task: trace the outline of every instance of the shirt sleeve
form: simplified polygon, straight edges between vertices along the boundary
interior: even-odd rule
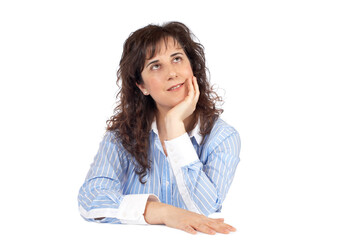
[[[209,145],[213,145],[208,152],[202,153],[207,155],[204,162],[200,161],[190,138],[186,133],[179,137],[169,141],[165,141],[167,152],[175,177],[178,188],[184,202],[188,210],[206,215],[207,216],[215,212],[220,211],[223,202],[231,184],[234,176],[237,165],[240,160],[239,156],[240,150],[240,136],[235,130],[225,136],[221,136],[220,139],[216,139]]]
[[[124,169],[128,167],[127,161],[124,159],[125,153],[114,140],[114,135],[108,131],[102,142],[91,166],[84,183],[79,191],[78,200],[79,210],[81,215],[85,220],[90,221],[112,223],[143,224],[147,224],[143,215],[147,201],[159,201],[158,197],[152,194],[140,194],[124,195],[121,193],[123,183],[121,181],[125,173]]]

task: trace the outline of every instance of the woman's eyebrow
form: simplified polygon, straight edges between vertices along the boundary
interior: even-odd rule
[[[179,52],[177,52],[170,55],[170,57],[172,57],[179,54],[183,55],[183,53]]]
[[[150,62],[145,66],[147,67],[152,64],[160,61],[158,60],[154,60]]]

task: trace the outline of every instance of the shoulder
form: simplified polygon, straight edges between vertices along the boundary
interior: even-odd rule
[[[221,141],[230,136],[235,135],[239,135],[238,131],[232,126],[225,122],[223,119],[219,118],[215,121],[215,122],[213,127],[209,135],[209,137],[214,139],[215,138]]]
[[[117,136],[116,131],[111,131],[107,130],[104,134],[103,138],[100,144],[101,145],[105,146],[109,149],[115,150],[121,158],[122,157],[131,157],[128,155],[130,155],[125,149],[122,144],[120,138]]]
[[[119,143],[121,146],[121,142],[117,139],[116,134],[114,131],[106,131],[104,134],[102,141],[102,143],[113,145],[115,146],[113,147],[119,147]]]
[[[222,119],[218,118],[214,124],[214,125],[211,131],[208,135],[205,141],[205,145],[211,149],[215,148],[219,145],[223,143],[224,141],[228,141],[237,142],[237,144],[240,148],[240,137],[238,131],[232,126],[227,123]]]

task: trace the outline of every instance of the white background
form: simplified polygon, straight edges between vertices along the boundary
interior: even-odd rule
[[[77,194],[97,150],[105,129],[105,122],[111,115],[115,106],[116,73],[122,50],[122,44],[131,32],[150,23],[161,23],[172,20],[181,21],[188,25],[205,47],[207,63],[211,73],[211,83],[216,84],[225,100],[223,118],[238,130],[242,139],[241,160],[233,184],[224,204],[222,216],[239,230],[235,233],[225,236],[218,234],[212,238],[225,239],[359,239],[360,213],[360,137],[359,117],[360,87],[360,9],[355,1],[321,1],[317,0],[285,1],[138,1],[0,1],[0,90],[1,118],[0,131],[1,187],[0,208],[1,234],[10,234],[5,239],[47,238],[60,239],[76,237],[80,239],[127,239],[131,236],[164,239],[168,237],[185,239],[191,235],[162,226],[142,226],[99,224],[85,222],[79,215],[77,208]],[[209,237],[198,233],[198,238]]]

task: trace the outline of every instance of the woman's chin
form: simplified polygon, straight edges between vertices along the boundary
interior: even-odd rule
[[[172,99],[168,101],[163,103],[164,104],[160,104],[158,103],[157,105],[158,107],[161,106],[161,108],[170,110],[171,109],[173,108],[184,100],[184,98],[180,99]]]

